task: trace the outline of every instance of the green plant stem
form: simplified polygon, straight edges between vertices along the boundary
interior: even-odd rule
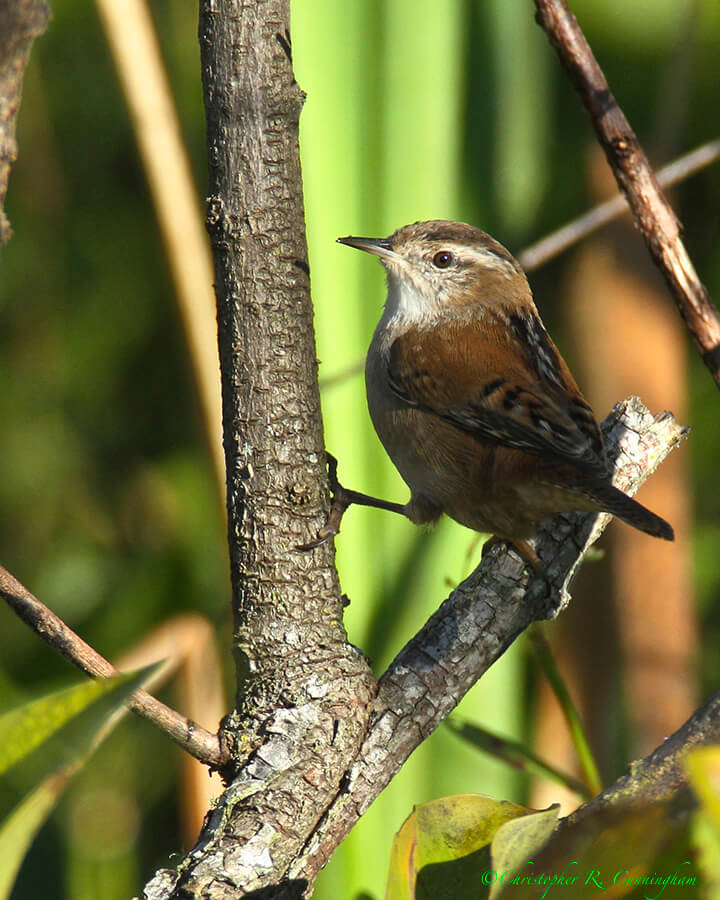
[[[597,766],[589,744],[588,739],[566,685],[557,667],[549,644],[541,627],[535,622],[527,631],[535,657],[548,680],[559,703],[567,723],[582,769],[585,781],[593,797],[602,791],[603,786]]]
[[[521,771],[558,783],[588,800],[593,797],[587,785],[571,775],[556,768],[536,755],[521,743],[495,734],[484,728],[465,721],[454,718],[446,721],[446,725],[457,735],[477,748]]]

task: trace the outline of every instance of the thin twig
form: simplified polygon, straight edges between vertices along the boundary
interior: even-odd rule
[[[531,245],[518,254],[518,260],[526,271],[532,271],[539,268],[553,258],[629,210],[628,204],[624,195],[619,193]],[[659,185],[664,188],[671,187],[685,180],[720,159],[720,139],[716,139],[702,145],[682,156],[658,170],[656,175]]]
[[[536,0],[538,22],[548,35],[577,90],[587,110],[618,184],[628,200],[636,225],[640,231],[652,256],[668,284],[705,363],[716,382],[720,387],[720,316],[698,276],[680,238],[680,225],[672,209],[662,193],[652,169],[627,119],[610,91],[607,81],[574,17],[563,0]]]
[[[68,627],[59,617],[43,604],[4,568],[0,565],[0,594],[23,621],[28,625],[47,643],[85,673],[96,678],[110,677],[119,673],[114,666]],[[214,768],[220,768],[227,763],[228,757],[217,734],[212,734],[158,700],[141,688],[133,693],[127,704],[129,709],[157,726],[195,758]]]

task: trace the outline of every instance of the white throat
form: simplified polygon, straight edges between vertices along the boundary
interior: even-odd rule
[[[392,276],[388,277],[388,294],[384,310],[378,328],[386,328],[393,332],[401,331],[412,325],[418,325],[433,317],[434,311],[431,303],[416,288],[410,279]]]

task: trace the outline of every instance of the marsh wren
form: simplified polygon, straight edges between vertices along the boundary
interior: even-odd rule
[[[388,296],[366,359],[366,385],[370,415],[379,438],[412,493],[405,506],[356,495],[350,502],[366,502],[402,513],[416,524],[434,522],[444,513],[469,528],[511,541],[535,565],[538,559],[525,540],[533,534],[539,521],[561,511],[609,512],[639,530],[670,541],[674,538],[672,526],[612,485],[603,440],[594,415],[540,319],[524,271],[510,253],[489,235],[467,224],[440,220],[411,224],[382,239],[345,237],[338,242],[377,255],[387,271]]]

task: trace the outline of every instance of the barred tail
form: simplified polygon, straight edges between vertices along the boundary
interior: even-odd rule
[[[593,485],[589,492],[593,498],[601,506],[602,510],[610,513],[628,524],[649,535],[670,541],[674,541],[674,532],[669,523],[609,483],[599,483]]]

